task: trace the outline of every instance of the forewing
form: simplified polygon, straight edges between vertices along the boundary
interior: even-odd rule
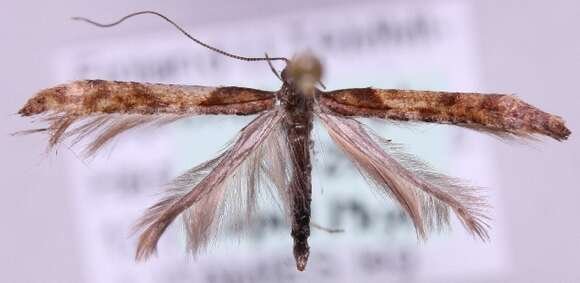
[[[18,113],[23,116],[39,116],[50,124],[46,128],[27,131],[22,133],[46,132],[50,135],[49,148],[56,146],[65,138],[73,137],[76,142],[91,134],[96,133],[96,138],[87,148],[87,154],[93,154],[110,140],[119,134],[133,128],[146,125],[162,125],[184,118],[199,115],[250,115],[274,108],[275,97],[272,92],[240,87],[215,87],[157,84],[95,80],[81,80],[43,90],[29,100]]]
[[[326,111],[336,115],[358,117],[369,117],[403,121],[410,121],[452,124],[493,134],[502,137],[519,137],[528,138],[534,135],[545,135],[560,141],[567,139],[571,132],[566,128],[564,120],[560,117],[545,112],[511,95],[470,93],[405,90],[392,89],[357,88],[353,89],[344,89],[327,92],[320,92],[318,96],[319,105]]]
[[[284,209],[288,208],[287,186],[289,179],[287,165],[287,151],[284,150],[285,134],[281,131],[280,122],[284,115],[282,110],[272,110],[259,116],[242,130],[234,143],[218,157],[192,169],[176,179],[168,188],[166,197],[150,208],[140,220],[136,228],[142,231],[140,236],[136,254],[136,259],[145,259],[155,252],[158,240],[169,225],[180,215],[184,217],[188,241],[188,248],[195,254],[215,238],[219,232],[231,229],[242,230],[251,219],[256,207],[259,196],[264,194],[282,202]],[[270,192],[268,188],[278,191]]]
[[[321,112],[316,113],[325,126],[334,142],[342,149],[358,168],[361,173],[380,191],[392,197],[397,201],[410,217],[420,237],[426,238],[428,230],[434,229],[438,230],[449,225],[448,216],[450,210],[454,211],[468,231],[484,239],[488,238],[487,225],[484,221],[488,219],[484,214],[487,204],[475,188],[463,185],[459,180],[435,172],[426,165],[412,156],[403,152],[399,145],[390,142],[374,134],[354,119],[336,116]]]

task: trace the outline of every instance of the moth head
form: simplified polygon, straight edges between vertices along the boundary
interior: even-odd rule
[[[288,64],[282,73],[282,77],[285,82],[295,87],[303,93],[306,94],[312,94],[316,86],[321,80],[323,73],[322,64],[318,58],[310,52],[305,52],[295,55],[288,63]]]

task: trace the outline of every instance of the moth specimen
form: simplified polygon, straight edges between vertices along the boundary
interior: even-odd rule
[[[163,15],[148,10],[129,15],[112,24],[100,24],[84,18],[76,18],[103,27],[114,26],[133,16],[144,14],[157,15],[172,24],[192,40],[223,55],[246,61],[266,61],[282,82],[280,90],[274,92],[233,86],[218,87],[175,85],[95,80],[81,80],[45,89],[29,100],[18,113],[25,117],[39,115],[50,124],[46,128],[30,130],[23,133],[46,132],[49,136],[49,148],[54,147],[70,137],[75,143],[88,136],[93,139],[86,149],[88,155],[94,154],[116,136],[128,130],[148,125],[157,126],[198,115],[259,115],[242,129],[229,148],[217,157],[187,171],[170,184],[163,199],[148,209],[137,225],[140,235],[136,253],[136,259],[145,259],[155,252],[158,241],[168,226],[180,215],[185,219],[189,250],[195,252],[204,247],[223,226],[225,216],[233,213],[250,219],[256,207],[256,201],[261,189],[270,188],[276,191],[291,225],[293,252],[298,270],[304,270],[309,256],[308,240],[310,231],[312,127],[314,118],[320,120],[332,139],[358,168],[371,185],[397,202],[411,219],[419,237],[426,238],[429,232],[449,225],[449,211],[453,211],[468,231],[484,240],[488,238],[488,218],[485,214],[486,202],[476,189],[465,185],[458,180],[432,171],[428,166],[400,150],[398,145],[375,134],[353,118],[366,117],[403,122],[425,122],[455,125],[504,137],[529,138],[535,135],[544,135],[559,141],[564,140],[571,134],[560,117],[545,112],[511,95],[362,88],[325,91],[320,89],[323,68],[319,60],[310,53],[300,53],[290,60],[283,57],[267,57],[253,58],[237,56],[212,47],[194,38]],[[283,61],[287,64],[280,75],[272,66],[271,61]]]

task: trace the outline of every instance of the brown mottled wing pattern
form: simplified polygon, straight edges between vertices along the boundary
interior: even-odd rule
[[[543,135],[551,137],[559,141],[567,139],[571,132],[566,127],[563,119],[532,106],[512,95],[447,92],[404,90],[390,89],[354,88],[319,93],[318,98],[319,103],[324,110],[344,116],[380,118],[403,121],[413,121],[451,124],[491,133],[504,137],[508,136],[529,137],[536,135]]]
[[[50,136],[49,147],[51,148],[60,143],[64,138],[75,137],[75,143],[90,134],[97,133],[95,140],[88,146],[86,153],[90,155],[94,153],[118,134],[133,128],[146,125],[162,125],[179,119],[197,115],[250,115],[274,108],[275,97],[272,92],[240,87],[216,87],[156,84],[95,80],[81,80],[43,90],[29,100],[18,113],[23,116],[41,115],[49,124],[48,128],[26,131],[22,133],[48,132]]]

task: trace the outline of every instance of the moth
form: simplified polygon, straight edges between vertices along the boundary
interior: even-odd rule
[[[168,226],[180,216],[184,218],[189,248],[194,253],[205,247],[223,227],[226,217],[242,215],[249,220],[256,209],[256,201],[260,191],[269,188],[277,193],[290,223],[296,267],[301,271],[305,269],[310,251],[308,240],[311,228],[311,162],[313,142],[311,136],[314,120],[319,120],[334,141],[375,189],[396,201],[412,221],[419,238],[427,238],[428,232],[448,227],[450,210],[456,215],[467,231],[484,240],[488,239],[489,218],[486,214],[488,205],[477,189],[457,179],[434,172],[429,166],[401,150],[399,145],[376,134],[355,119],[362,117],[381,119],[386,121],[448,124],[492,134],[504,138],[531,138],[535,136],[547,136],[559,141],[566,140],[571,133],[562,118],[545,112],[511,95],[368,88],[356,88],[325,91],[322,83],[323,67],[318,58],[308,52],[296,54],[292,59],[281,57],[244,57],[231,54],[208,45],[193,37],[168,18],[156,12],[145,11],[131,14],[111,24],[102,24],[83,18],[74,18],[102,27],[114,26],[131,17],[144,14],[156,15],[169,22],[192,40],[212,50],[236,59],[267,62],[283,85],[275,92],[234,86],[217,87],[94,80],[81,80],[59,85],[43,90],[27,101],[18,113],[24,117],[37,116],[49,123],[47,127],[22,132],[27,133],[47,132],[49,148],[54,148],[68,138],[74,143],[86,138],[92,138],[84,153],[92,155],[121,133],[137,127],[164,125],[178,120],[201,115],[258,115],[255,119],[242,129],[229,147],[215,158],[195,167],[178,177],[168,186],[165,197],[149,208],[136,225],[140,233],[135,259],[145,259],[155,253],[158,241]],[[283,61],[286,65],[279,75],[271,61]]]

